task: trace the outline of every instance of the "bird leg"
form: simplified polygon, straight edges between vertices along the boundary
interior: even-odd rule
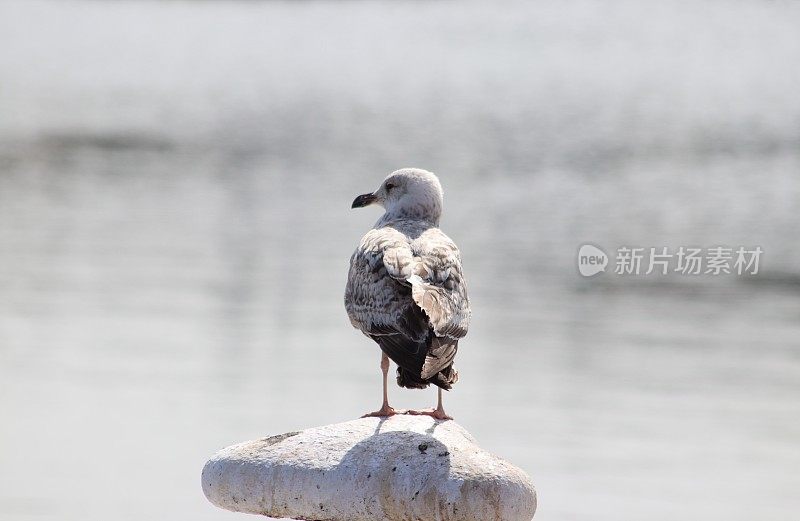
[[[388,417],[399,413],[401,411],[395,411],[388,403],[388,384],[387,382],[388,372],[390,364],[388,356],[383,352],[380,366],[383,374],[383,402],[382,406],[379,410],[363,415],[362,418],[367,417]]]
[[[438,420],[452,420],[453,418],[445,413],[443,406],[442,399],[442,389],[437,387],[438,391],[438,401],[436,409],[414,410],[409,410],[405,413],[413,415],[427,415],[432,417]]]

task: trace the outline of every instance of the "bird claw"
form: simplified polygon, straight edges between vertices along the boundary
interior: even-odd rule
[[[404,410],[399,411],[389,406],[383,406],[382,408],[376,411],[365,414],[360,418],[375,417],[390,417],[399,414],[404,414],[407,412]]]
[[[453,420],[453,417],[447,415],[443,409],[426,409],[422,410],[409,410],[405,412],[405,414],[414,415],[425,415],[430,416],[437,420]]]

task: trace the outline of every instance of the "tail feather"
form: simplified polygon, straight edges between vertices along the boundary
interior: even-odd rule
[[[400,334],[372,336],[386,355],[398,365],[397,374],[397,382],[401,387],[423,389],[433,384],[448,391],[458,379],[458,374],[452,366],[457,349],[458,341],[445,337],[436,337],[432,332],[427,338],[419,343]]]
[[[420,375],[421,378],[426,380],[431,378],[436,374],[448,367],[452,365],[457,350],[458,340],[453,339],[446,337],[437,337],[432,335],[430,341]]]
[[[422,389],[426,388],[431,384],[446,390],[450,390],[454,384],[458,381],[458,373],[451,365],[434,375],[430,379],[424,380],[412,372],[398,366],[397,371],[397,382],[401,387],[417,389]]]

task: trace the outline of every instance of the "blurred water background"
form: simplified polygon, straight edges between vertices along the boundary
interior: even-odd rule
[[[4,520],[234,520],[242,517],[215,509],[203,498],[198,475],[207,456],[233,442],[352,418],[380,405],[379,351],[349,325],[341,302],[349,255],[379,211],[348,209],[354,196],[371,190],[394,168],[417,165],[439,173],[446,191],[443,227],[461,246],[474,312],[470,334],[462,343],[456,366],[463,377],[445,405],[486,447],[530,472],[541,494],[537,519],[567,521],[678,520],[794,520],[800,510],[800,247],[797,218],[800,192],[800,4],[781,1],[665,1],[429,2],[425,1],[0,1],[0,517]],[[762,246],[761,272],[755,277],[578,277],[575,262],[577,247],[587,241],[613,250],[619,246]],[[391,388],[396,406],[432,406],[436,392]]]

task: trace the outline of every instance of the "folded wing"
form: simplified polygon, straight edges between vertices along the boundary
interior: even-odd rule
[[[467,332],[470,315],[466,286],[463,278],[459,251],[453,242],[437,228],[428,229],[413,240],[393,228],[387,227],[370,231],[364,238],[352,258],[345,297],[345,304],[352,324],[377,342],[385,353],[399,365],[398,384],[408,387],[425,387],[429,382],[448,389],[455,381],[458,375],[451,367],[457,350],[458,342]]]

